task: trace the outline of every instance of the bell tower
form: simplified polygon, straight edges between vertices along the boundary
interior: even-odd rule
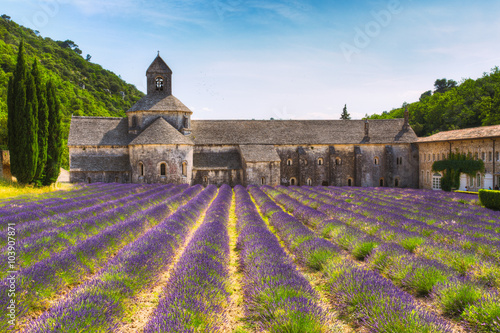
[[[172,71],[160,56],[159,51],[157,56],[146,71],[147,81],[147,95],[168,96],[172,94]]]

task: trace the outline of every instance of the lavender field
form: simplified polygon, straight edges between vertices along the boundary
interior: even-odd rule
[[[0,201],[0,261],[2,265],[0,291],[0,332],[328,332],[500,332],[500,213],[478,206],[476,197],[465,194],[393,188],[275,187],[211,186],[115,184],[88,184],[73,190],[48,193],[33,197],[18,197]]]

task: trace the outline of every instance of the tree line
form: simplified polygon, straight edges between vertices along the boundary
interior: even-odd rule
[[[35,59],[30,70],[26,60],[23,41],[21,42],[18,52],[16,68],[8,83],[7,107],[8,111],[7,127],[8,131],[8,147],[10,152],[11,172],[19,182],[24,184],[49,185],[57,181],[60,169],[62,148],[62,139],[60,105],[57,97],[54,83],[50,80],[44,80],[38,64],[39,60]]]
[[[500,124],[500,69],[496,67],[488,73],[484,73],[482,77],[476,80],[470,79],[462,80],[460,84],[453,80],[441,79],[435,80],[434,89],[422,93],[418,101],[410,104],[404,103],[401,108],[394,109],[389,112],[385,111],[381,114],[366,115],[365,119],[380,119],[403,118],[405,105],[410,111],[410,124],[418,136],[428,136],[443,131]]]

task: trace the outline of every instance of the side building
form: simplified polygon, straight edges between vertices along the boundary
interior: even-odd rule
[[[500,125],[473,128],[440,132],[431,136],[418,139],[419,157],[420,188],[429,189],[440,189],[441,173],[432,172],[432,164],[436,161],[444,159],[448,157],[449,153],[461,153],[470,154],[476,159],[481,159],[485,165],[485,174],[478,173],[473,176],[461,175],[460,186],[460,190],[469,190],[476,191],[480,189],[494,188],[500,184],[500,174],[499,170],[500,160],[500,147],[496,145],[496,141],[500,141]]]
[[[255,184],[358,186],[418,187],[418,160],[417,137],[409,125],[407,112],[404,119],[366,120],[191,120],[192,112],[172,94],[172,71],[158,55],[146,72],[148,93],[129,110],[126,118],[72,117],[68,142],[70,157],[70,182],[106,182],[214,184],[244,185]]]

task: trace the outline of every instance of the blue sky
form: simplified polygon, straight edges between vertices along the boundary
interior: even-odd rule
[[[58,40],[72,39],[95,62],[145,91],[145,71],[158,52],[173,70],[173,94],[194,111],[193,119],[267,119],[271,118],[294,119],[338,119],[345,103],[353,118],[392,109],[406,102],[415,102],[423,92],[432,89],[434,81],[439,78],[455,79],[477,78],[500,63],[500,1],[460,1],[394,0],[382,1],[216,0],[3,0],[0,12],[9,15],[17,22],[40,32],[43,36]]]

